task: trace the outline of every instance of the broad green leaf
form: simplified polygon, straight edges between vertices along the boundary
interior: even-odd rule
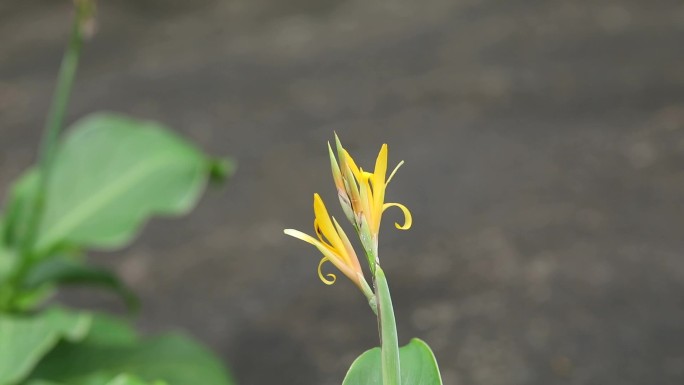
[[[437,363],[433,353],[427,344],[421,340],[413,338],[407,345],[400,348],[401,375],[401,385],[442,385],[441,377]],[[383,385],[381,370],[381,353],[380,348],[376,347],[365,352],[354,361],[349,370],[343,382],[343,385]]]
[[[83,338],[88,331],[91,319],[88,314],[80,312],[76,313],[67,311],[62,309],[54,308],[32,316],[13,316],[0,314],[0,384],[15,384],[28,374],[40,359],[62,339],[77,341]]]
[[[220,361],[205,348],[189,338],[176,334],[167,335],[130,344],[107,345],[103,344],[83,343],[76,344],[62,343],[43,359],[31,375],[31,379],[43,379],[73,385],[93,385],[94,379],[114,376],[120,373],[128,373],[146,381],[163,381],[170,385],[229,385],[233,383]]]
[[[28,291],[37,289],[44,285],[84,285],[99,286],[113,291],[122,297],[130,309],[134,309],[138,307],[138,302],[137,298],[129,288],[119,280],[117,276],[108,270],[102,268],[86,265],[82,262],[63,259],[47,259],[37,264],[32,267],[23,283],[23,288]]]
[[[47,184],[47,194],[44,214],[41,221],[34,251],[44,253],[56,244],[66,241],[89,247],[112,248],[123,246],[131,239],[146,219],[155,214],[176,215],[186,213],[195,205],[215,163],[196,148],[157,123],[137,120],[122,116],[109,114],[96,114],[79,121],[73,126],[57,149],[51,177]]]

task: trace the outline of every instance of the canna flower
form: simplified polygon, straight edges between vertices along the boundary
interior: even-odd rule
[[[349,219],[361,233],[368,232],[376,248],[382,214],[388,207],[397,207],[402,210],[405,220],[403,225],[395,223],[396,228],[403,230],[410,229],[412,222],[411,214],[407,207],[399,203],[384,203],[386,187],[403,162],[402,160],[395,168],[386,180],[388,145],[383,143],[376,160],[374,172],[367,172],[357,166],[354,160],[342,146],[337,135],[335,136],[339,163],[335,157],[329,142],[328,146],[333,176],[343,210]]]
[[[322,265],[326,262],[330,262],[335,266],[366,294],[370,289],[365,279],[359,262],[355,252],[347,236],[339,224],[334,217],[330,217],[322,200],[318,194],[314,194],[314,212],[315,216],[314,225],[314,230],[318,238],[317,239],[300,231],[292,229],[285,229],[283,233],[302,240],[315,246],[323,255],[318,267],[318,274],[323,283],[331,286],[336,280],[335,274],[328,274],[324,275],[321,270]]]

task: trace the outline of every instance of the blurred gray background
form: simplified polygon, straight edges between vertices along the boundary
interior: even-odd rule
[[[144,299],[138,325],[149,333],[181,327],[209,345],[229,363],[241,384],[339,384],[354,357],[377,343],[376,324],[362,297],[346,279],[328,288],[315,275],[320,254],[311,246],[281,234],[285,226],[312,232],[312,194],[319,191],[339,217],[325,146],[335,130],[362,165],[371,165],[382,142],[390,144],[390,162],[407,161],[389,187],[388,200],[402,202],[413,211],[415,225],[409,232],[398,232],[391,224],[400,213],[386,212],[379,250],[393,290],[401,343],[416,335],[433,345],[447,385],[684,384],[684,4],[680,1],[434,0],[430,1],[252,0],[131,0],[100,2],[99,31],[85,49],[69,115],[70,121],[101,108],[165,122],[212,154],[234,156],[240,170],[225,187],[211,188],[197,209],[186,218],[154,220],[132,246],[123,251],[94,255],[94,262],[115,268]],[[3,1],[0,5],[0,185],[2,193],[33,160],[72,15],[68,1]],[[71,303],[121,310],[120,302],[105,293],[94,295],[75,290],[65,296]]]

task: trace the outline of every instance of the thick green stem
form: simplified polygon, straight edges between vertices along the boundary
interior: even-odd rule
[[[376,265],[376,273],[375,277],[376,289],[376,296],[378,303],[378,320],[380,332],[381,344],[381,356],[383,385],[401,385],[399,352],[397,331],[394,313],[389,289],[386,277],[380,265]]]

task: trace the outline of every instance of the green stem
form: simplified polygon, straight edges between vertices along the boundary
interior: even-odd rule
[[[58,138],[63,125],[69,100],[77,69],[83,39],[82,26],[82,20],[80,20],[80,13],[77,9],[77,16],[74,21],[69,42],[61,64],[53,100],[45,126],[39,154],[39,168],[37,193],[33,203],[33,209],[30,213],[26,236],[21,246],[22,256],[26,258],[31,256],[33,244],[37,235],[38,228],[44,209],[47,185],[50,176]]]
[[[375,277],[376,289],[376,296],[378,303],[378,320],[380,332],[381,344],[381,356],[383,385],[401,385],[398,339],[396,323],[390,293],[386,277],[380,265],[376,265],[376,273]]]
[[[26,238],[22,250],[30,253],[30,249],[35,241],[38,226],[44,210],[47,183],[51,174],[54,155],[59,134],[63,126],[65,116],[79,61],[83,39],[82,22],[79,14],[74,21],[69,42],[61,64],[53,100],[45,126],[39,156],[38,192],[34,204]]]
[[[84,11],[85,5],[77,4],[76,15],[72,28],[69,42],[62,60],[58,76],[57,83],[52,102],[46,122],[39,153],[37,190],[28,215],[26,234],[19,245],[20,263],[10,282],[11,298],[19,291],[18,287],[35,259],[34,246],[45,205],[47,184],[50,178],[58,137],[63,126],[70,96],[76,73],[83,40],[83,26],[86,15]],[[10,310],[15,305],[9,304]]]

